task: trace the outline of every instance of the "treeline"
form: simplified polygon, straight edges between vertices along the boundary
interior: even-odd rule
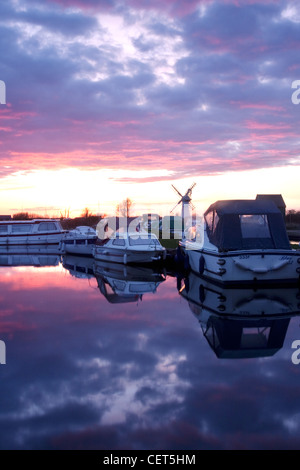
[[[288,210],[286,213],[285,220],[287,225],[299,225],[300,223],[300,211],[292,210]]]
[[[60,219],[62,225],[64,229],[70,230],[76,227],[81,225],[90,226],[95,228],[101,218],[103,218],[103,215],[94,215],[90,210],[86,210],[82,212],[81,216],[73,218],[63,216],[63,215],[56,217],[42,216],[38,214],[26,212],[21,212],[17,213],[12,216],[13,220],[22,220],[45,219],[51,218]]]
[[[78,226],[89,226],[95,229],[98,223],[103,217],[102,215],[98,216],[93,214],[86,217],[77,217],[73,218],[61,219],[61,224],[63,228],[67,230],[71,230],[77,227]]]
[[[34,219],[49,218],[47,217],[43,217],[38,214],[25,212],[18,212],[20,213],[16,213],[11,217],[15,220],[30,220]]]

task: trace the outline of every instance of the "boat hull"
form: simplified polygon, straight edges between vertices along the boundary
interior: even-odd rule
[[[60,232],[56,233],[51,233],[44,235],[38,234],[18,235],[0,236],[0,247],[10,246],[31,245],[58,245],[64,236],[65,232]]]
[[[296,286],[276,288],[268,287],[261,287],[256,289],[250,288],[242,288],[217,286],[213,283],[202,278],[191,272],[181,280],[180,288],[178,289],[181,296],[186,299],[193,313],[203,319],[207,318],[212,314],[229,317],[236,319],[243,318],[262,318],[269,317],[276,318],[290,316],[300,315],[300,307],[299,290]]]
[[[89,256],[93,256],[93,251],[96,241],[97,238],[93,239],[78,239],[62,240],[60,244],[60,248],[63,253],[77,255]]]
[[[231,252],[222,253],[209,251],[204,248],[200,250],[185,250],[185,256],[188,257],[188,262],[191,270],[195,273],[206,279],[221,285],[235,285],[239,284],[243,285],[260,284],[298,284],[300,277],[300,252],[289,250],[263,250]]]
[[[131,264],[148,263],[152,263],[159,260],[163,259],[164,251],[158,250],[145,251],[139,250],[133,251],[135,250],[114,249],[108,248],[104,246],[95,246],[93,253],[94,258],[97,260],[107,261],[115,263]]]

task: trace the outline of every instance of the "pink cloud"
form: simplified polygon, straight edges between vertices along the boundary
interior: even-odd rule
[[[254,121],[250,121],[250,120],[245,122],[248,129],[268,130],[285,129],[291,129],[291,125],[282,123],[271,123],[263,122],[265,123]]]
[[[283,111],[286,109],[282,106],[271,105],[267,103],[248,103],[240,101],[236,101],[232,100],[231,99],[230,104],[238,106],[241,109],[254,109],[276,111]]]

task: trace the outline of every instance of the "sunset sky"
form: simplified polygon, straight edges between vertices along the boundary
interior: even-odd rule
[[[162,0],[11,0],[0,3],[0,79],[6,83],[6,104],[0,104],[0,214],[11,214],[23,210],[53,216],[70,209],[70,216],[78,215],[86,206],[98,213],[114,213],[116,205],[127,196],[133,200],[135,212],[157,212],[167,215],[179,199],[170,184],[184,192],[194,181],[193,201],[200,214],[214,200],[232,198],[253,198],[259,193],[283,194],[288,209],[300,209],[300,106],[292,102],[293,82],[300,79],[300,2],[276,0],[188,0],[184,1]]]

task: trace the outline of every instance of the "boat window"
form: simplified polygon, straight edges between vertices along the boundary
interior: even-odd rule
[[[139,236],[135,237],[129,237],[129,243],[131,246],[144,245],[159,245],[159,243],[158,239],[152,238],[142,237]]]
[[[8,229],[8,225],[0,225],[0,233],[7,233]]]
[[[16,225],[12,225],[12,233],[27,233],[31,232],[32,226],[32,224],[18,224]]]
[[[206,213],[205,219],[207,226],[208,229],[211,233],[213,230],[213,226],[214,212],[212,211],[207,214]]]
[[[57,229],[56,224],[53,222],[42,222],[39,224],[38,231],[56,231]]]
[[[255,328],[243,328],[242,330],[241,341],[240,345],[241,349],[251,349],[266,348],[268,344],[269,336],[270,338],[271,328],[269,327],[257,327]]]
[[[129,284],[129,292],[132,293],[144,293],[153,291],[153,284],[151,283],[141,283],[136,284]]]
[[[216,233],[219,220],[219,217],[216,211],[210,211],[205,217],[206,224],[209,237],[214,236]]]
[[[219,217],[217,213],[215,212],[217,211],[214,211],[213,226],[213,232],[215,233],[217,226],[217,225],[219,221]]]
[[[126,283],[124,281],[114,280],[113,283],[113,289],[116,289],[120,291],[124,291],[126,287]]]
[[[220,345],[220,341],[217,332],[217,330],[213,323],[211,322],[207,327],[207,329],[203,331],[204,335],[206,338],[208,342],[213,349],[213,350],[217,350],[218,349]]]
[[[241,230],[243,238],[271,238],[268,222],[268,218],[266,214],[255,214],[251,215],[240,215]]]
[[[116,246],[125,246],[125,240],[121,238],[116,238],[115,240],[114,238],[112,244]]]

